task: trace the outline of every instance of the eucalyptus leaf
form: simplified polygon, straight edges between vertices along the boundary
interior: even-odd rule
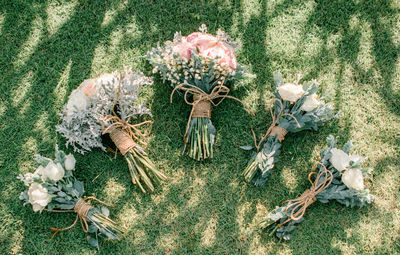
[[[253,146],[247,145],[243,146],[238,147],[244,150],[247,150],[248,151],[253,149]]]
[[[96,248],[100,247],[99,246],[98,240],[92,237],[88,236],[87,235],[87,239],[90,245]]]
[[[106,216],[106,218],[107,216],[108,218],[110,213],[108,208],[104,206],[102,206],[101,209],[102,214]]]

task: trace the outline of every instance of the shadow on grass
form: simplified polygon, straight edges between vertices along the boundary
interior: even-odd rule
[[[393,113],[400,114],[400,93],[394,89],[393,76],[396,71],[396,63],[399,57],[400,46],[396,46],[393,40],[393,34],[396,26],[391,24],[396,22],[395,15],[399,13],[400,9],[393,6],[391,2],[386,0],[382,1],[369,0],[361,1],[347,1],[336,0],[332,1],[317,1],[313,11],[311,15],[309,15],[303,39],[307,36],[308,32],[315,31],[315,26],[319,29],[318,35],[323,41],[323,45],[319,53],[314,59],[314,68],[308,75],[308,77],[314,77],[320,73],[328,71],[329,66],[333,63],[336,55],[340,60],[341,67],[348,65],[352,67],[354,83],[360,86],[363,84],[382,84],[383,86],[377,86],[376,89],[385,101],[388,107]],[[369,25],[372,39],[371,54],[374,58],[374,63],[367,70],[358,64],[357,57],[360,52],[361,44],[361,32],[365,32],[366,28],[365,24]],[[341,39],[337,47],[331,53],[327,48],[330,37],[334,35],[340,35]],[[376,76],[374,70],[378,72]]]
[[[342,116],[341,120],[329,123],[317,133],[305,132],[287,137],[283,145],[283,152],[267,186],[256,188],[243,183],[241,174],[250,155],[239,149],[240,145],[253,144],[248,124],[256,122],[256,133],[263,133],[270,120],[265,109],[265,92],[272,92],[272,66],[270,53],[266,49],[267,31],[272,20],[301,5],[302,1],[284,1],[270,8],[267,1],[261,1],[257,15],[252,13],[246,22],[243,13],[245,1],[200,1],[195,3],[178,1],[128,1],[115,13],[110,23],[102,24],[107,12],[119,5],[119,1],[82,1],[77,3],[67,21],[52,35],[44,27],[43,34],[33,52],[24,63],[16,65],[14,56],[21,52],[33,29],[33,22],[38,16],[46,23],[48,2],[40,1],[30,4],[14,2],[3,5],[0,10],[5,17],[2,23],[0,39],[5,49],[0,53],[0,65],[6,71],[0,76],[2,96],[5,108],[0,115],[1,141],[10,145],[0,148],[2,156],[1,166],[5,169],[2,181],[2,206],[0,218],[14,218],[1,227],[0,240],[5,253],[12,249],[44,254],[80,254],[90,250],[79,227],[61,234],[53,241],[49,241],[48,227],[71,224],[74,216],[48,214],[36,215],[28,208],[21,209],[20,203],[16,202],[21,185],[15,179],[26,160],[30,162],[37,151],[52,156],[54,143],[64,144],[62,139],[55,139],[55,127],[61,107],[54,104],[59,98],[57,85],[68,70],[67,90],[61,101],[65,101],[71,90],[90,75],[96,48],[100,45],[107,47],[115,30],[122,31],[121,47],[140,49],[142,55],[158,42],[172,39],[175,30],[187,34],[197,29],[200,24],[206,23],[212,33],[220,27],[230,33],[235,25],[242,36],[242,53],[258,78],[249,88],[258,91],[256,118],[251,118],[238,103],[227,100],[213,111],[213,121],[218,131],[215,160],[199,163],[181,155],[182,137],[190,109],[179,97],[174,97],[174,104],[169,103],[170,87],[156,79],[152,107],[154,122],[152,140],[147,149],[151,157],[173,180],[163,185],[153,195],[142,195],[137,187],[132,187],[126,165],[122,158],[115,160],[99,151],[76,157],[82,169],[76,176],[85,181],[87,195],[94,193],[107,197],[106,189],[111,179],[121,186],[116,208],[110,213],[128,218],[129,231],[125,239],[118,243],[102,242],[103,253],[229,253],[248,254],[255,237],[253,230],[259,206],[266,206],[269,210],[284,200],[301,194],[309,185],[305,177],[317,158],[313,153],[315,147],[323,148],[326,136],[333,133],[343,142],[350,139],[351,121],[348,116]],[[343,81],[345,65],[350,63],[361,83],[373,81],[384,84],[380,92],[392,111],[398,113],[399,109],[394,103],[400,96],[394,92],[392,81],[399,50],[391,40],[392,28],[377,18],[397,12],[385,1],[366,1],[356,3],[352,1],[318,1],[308,19],[307,29],[320,28],[320,38],[324,41],[319,53],[313,60],[315,68],[305,76],[305,80],[315,78],[333,62],[336,54],[340,56],[339,73],[335,78],[336,91],[335,104],[338,110],[342,108]],[[272,253],[289,248],[295,255],[319,247],[326,253],[340,253],[332,248],[331,239],[343,236],[347,221],[359,222],[359,214],[336,204],[325,205],[314,205],[307,211],[306,220],[294,233],[293,240],[283,245],[274,238],[266,238],[262,243],[268,242]],[[373,53],[382,78],[373,78],[370,70],[364,71],[355,62],[360,46],[360,31],[347,25],[354,15],[370,22],[373,33]],[[342,33],[342,40],[332,54],[327,46],[329,35]],[[126,31],[133,22],[140,32],[138,37],[131,37]],[[250,90],[239,88],[232,91],[238,98],[245,98]],[[26,90],[16,102],[14,91],[21,89],[26,83]],[[333,220],[340,222],[335,228],[325,222]],[[295,183],[282,183],[288,174]],[[149,64],[132,63],[150,70]],[[120,67],[117,54],[112,61]],[[23,82],[28,75],[30,83]],[[99,175],[97,182],[90,181]],[[319,246],[312,243],[318,239]],[[358,242],[356,236],[352,242]]]

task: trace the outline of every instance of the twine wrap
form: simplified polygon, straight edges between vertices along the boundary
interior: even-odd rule
[[[261,139],[259,143],[257,145],[257,141],[256,136],[251,126],[251,128],[253,135],[254,140],[255,148],[259,151],[261,145],[264,140],[269,136],[273,136],[277,135],[278,137],[279,142],[283,142],[285,135],[289,132],[284,128],[282,127],[277,125],[280,118],[285,116],[289,116],[293,118],[296,122],[298,127],[301,128],[301,126],[297,120],[292,114],[288,113],[283,113],[283,105],[282,100],[275,98],[274,101],[277,101],[280,105],[280,110],[278,114],[273,110],[273,104],[270,108],[270,113],[272,118],[272,122],[266,133]]]
[[[86,204],[86,200],[92,199],[102,204],[110,207],[114,207],[114,205],[108,204],[94,197],[86,197],[88,198],[83,198],[79,199],[75,205],[73,210],[52,210],[49,212],[62,212],[60,213],[73,212],[77,214],[77,215],[73,223],[73,224],[68,227],[64,228],[57,228],[51,227],[51,231],[55,232],[54,233],[51,238],[52,240],[58,232],[63,231],[70,229],[75,226],[79,218],[83,230],[86,234],[88,231],[87,215],[90,210],[95,208],[87,203]]]
[[[171,93],[170,98],[170,103],[172,103],[173,97],[176,90],[180,90],[184,92],[184,97],[185,103],[192,106],[184,136],[184,141],[186,144],[186,137],[190,126],[191,118],[194,117],[202,117],[211,118],[211,106],[218,106],[225,98],[229,98],[237,101],[244,105],[246,109],[248,109],[241,100],[235,97],[228,95],[230,90],[227,86],[223,85],[225,81],[223,78],[219,85],[215,86],[212,90],[210,94],[208,94],[196,86],[185,82],[180,84],[175,87]],[[193,102],[188,101],[189,95],[193,95]],[[217,103],[213,101],[216,99],[221,99]]]
[[[212,108],[210,101],[206,100],[201,100],[196,104],[192,106],[193,108],[192,118],[193,117],[202,117],[211,118],[211,106]],[[199,95],[193,95],[194,101],[198,101],[200,97]]]
[[[122,155],[124,155],[133,148],[137,145],[132,138],[128,133],[120,129],[115,129],[111,132],[110,133],[110,137]]]
[[[271,136],[278,136],[279,143],[283,141],[285,137],[288,132],[285,128],[278,126],[274,126],[271,130],[270,134],[268,135]]]
[[[309,206],[317,200],[316,197],[319,193],[327,189],[332,182],[333,178],[332,172],[327,169],[321,162],[317,163],[322,166],[324,170],[318,173],[312,172],[308,175],[308,179],[312,185],[310,189],[308,189],[299,197],[295,199],[285,201],[284,203],[291,203],[285,208],[285,213],[289,218],[285,222],[278,224],[279,227],[293,220],[294,221],[300,220],[304,215],[307,208]],[[315,181],[312,181],[311,178],[313,175],[317,175]]]
[[[122,76],[120,73],[118,92],[113,104],[112,109],[112,115],[105,116],[102,121],[103,135],[109,133],[112,140],[123,156],[128,152],[134,147],[138,145],[136,141],[146,146],[146,142],[140,140],[139,137],[144,137],[150,134],[152,126],[152,121],[144,121],[140,123],[136,124],[130,124],[131,117],[128,117],[125,121],[119,118],[114,109],[118,101],[120,94]],[[139,129],[139,127],[146,124],[150,125],[149,133],[142,133]],[[111,123],[108,127],[104,127],[106,123]]]

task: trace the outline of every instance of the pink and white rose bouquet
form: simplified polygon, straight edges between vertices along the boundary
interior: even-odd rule
[[[216,131],[210,119],[212,105],[216,106],[226,97],[233,98],[228,93],[233,82],[241,78],[244,73],[244,68],[237,63],[235,48],[238,46],[225,32],[219,30],[216,36],[208,33],[205,25],[202,25],[199,32],[192,33],[187,36],[182,36],[180,32],[175,34],[173,41],[168,41],[148,52],[146,56],[150,64],[154,66],[153,73],[159,73],[164,81],[168,80],[174,89],[173,93],[176,91],[182,95],[187,104],[192,105],[192,109],[184,138],[185,148],[189,147],[188,155],[197,160],[201,160],[213,157],[213,146],[215,139]]]

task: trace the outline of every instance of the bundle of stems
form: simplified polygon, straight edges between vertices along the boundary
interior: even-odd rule
[[[143,192],[146,193],[146,190],[141,183],[140,180],[144,182],[145,186],[152,192],[154,191],[154,186],[151,180],[151,177],[156,177],[154,178],[159,182],[167,179],[166,175],[159,171],[157,169],[153,163],[148,157],[146,152],[139,146],[135,146],[127,153],[124,156],[128,164],[129,169],[133,183],[138,185]]]
[[[210,118],[200,117],[193,117],[190,123],[190,127],[188,131],[187,137],[185,137],[185,149],[188,144],[190,147],[189,152],[189,156],[194,159],[199,160],[210,158],[213,158],[213,142],[211,142],[213,139],[213,134],[209,132],[209,127],[211,124]]]

